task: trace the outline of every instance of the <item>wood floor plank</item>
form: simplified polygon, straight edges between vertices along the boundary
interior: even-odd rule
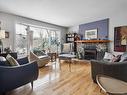
[[[39,72],[39,77],[34,83],[34,87],[32,91],[30,84],[27,84],[21,87],[7,93],[7,95],[107,95],[103,93],[100,93],[100,89],[97,84],[93,83],[92,79],[91,78],[91,69],[90,65],[88,61],[81,60],[75,61],[77,62],[73,61],[73,64],[71,66],[71,73],[69,70],[68,62],[66,62],[62,61],[61,64],[62,67],[60,71],[59,64],[58,60],[56,63],[50,63],[45,67],[40,69]]]

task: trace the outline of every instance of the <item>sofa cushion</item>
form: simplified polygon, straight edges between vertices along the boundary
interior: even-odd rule
[[[111,62],[111,60],[109,59],[104,59],[100,61],[108,62]]]
[[[112,60],[114,56],[112,53],[107,52],[106,51],[103,59],[105,60],[112,61]]]
[[[24,58],[17,59],[18,63],[21,65],[29,63],[28,57],[22,57]]]
[[[6,58],[2,56],[0,56],[0,61],[6,61]]]
[[[120,62],[127,61],[127,52],[124,52],[121,57],[121,58]]]
[[[9,53],[6,57],[7,60],[11,66],[18,66],[20,64],[16,61],[18,60],[15,60]]]
[[[1,56],[0,57],[0,66],[10,66],[8,62],[7,62],[5,57]]]
[[[0,61],[0,66],[10,66],[10,64],[6,61]]]
[[[33,53],[38,56],[41,56],[46,55],[44,51],[38,50],[33,50]]]
[[[116,55],[118,56],[114,56],[112,60],[112,62],[119,62],[121,60],[121,56],[123,55]]]

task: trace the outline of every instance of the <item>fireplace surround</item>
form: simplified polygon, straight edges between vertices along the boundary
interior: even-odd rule
[[[108,50],[108,45],[110,44],[107,44],[111,41],[109,40],[80,40],[75,42],[77,42],[77,53],[81,56],[80,59],[85,59],[89,60],[93,59],[98,60],[102,60],[104,56],[105,52],[109,51]]]
[[[95,49],[84,49],[84,59],[89,59],[87,60],[93,59],[97,59],[97,50]]]

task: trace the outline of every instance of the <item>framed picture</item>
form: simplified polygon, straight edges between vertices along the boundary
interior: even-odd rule
[[[127,36],[127,26],[118,26],[120,27],[115,27],[114,30],[114,51],[121,52],[125,52],[126,50],[127,41],[126,43],[127,40],[126,38]]]
[[[94,29],[90,30],[86,30],[85,33],[85,39],[97,39],[98,35],[97,31],[98,33],[97,29]]]
[[[5,34],[5,38],[9,38],[9,32],[6,31]]]

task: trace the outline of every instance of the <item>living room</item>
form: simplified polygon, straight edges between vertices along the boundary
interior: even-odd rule
[[[57,0],[53,1],[49,0],[24,0],[20,1],[14,0],[13,1],[7,0],[5,3],[5,0],[1,0],[0,3],[0,69],[0,94],[13,95],[105,95],[109,94],[114,95],[117,93],[117,95],[121,95],[127,93],[126,88],[127,86],[126,81],[127,83],[126,61],[127,39],[127,21],[126,23],[127,11],[126,13],[127,5],[126,7],[127,1],[125,0],[110,0],[110,2],[102,0],[76,0],[78,1],[70,0],[69,1],[63,0],[59,1]],[[109,79],[108,81],[102,79]]]

